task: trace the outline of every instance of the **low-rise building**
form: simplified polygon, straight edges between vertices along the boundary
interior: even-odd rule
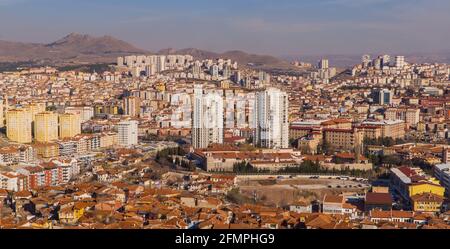
[[[411,197],[418,194],[427,193],[431,193],[443,197],[444,195],[445,188],[439,185],[435,179],[428,177],[422,172],[418,169],[404,166],[397,168],[392,168],[391,171],[390,187],[395,193],[399,194],[402,199],[408,203],[411,203]]]
[[[374,209],[383,210],[387,211],[392,209],[392,198],[390,194],[391,193],[385,193],[367,192],[365,198],[365,205],[364,207],[366,212],[368,212]]]
[[[435,194],[429,193],[421,193],[423,194],[419,194],[411,196],[413,211],[426,212],[436,213],[441,211],[442,205],[444,201],[444,197]]]

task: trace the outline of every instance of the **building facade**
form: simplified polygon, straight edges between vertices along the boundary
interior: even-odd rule
[[[66,138],[70,138],[75,136],[79,134],[81,134],[81,123],[80,116],[77,114],[70,113],[67,113],[59,115],[59,136],[61,139]]]
[[[134,120],[129,120],[127,121],[121,121],[118,125],[118,144],[122,146],[130,146],[138,144],[138,122]]]
[[[35,115],[34,127],[34,131],[35,139],[38,142],[48,142],[53,141],[58,139],[58,116],[56,113],[50,112],[42,112]]]
[[[193,114],[192,135],[192,146],[195,148],[207,148],[209,144],[215,143],[219,144],[223,143],[223,134],[224,112],[224,105],[222,96],[215,92],[204,94],[203,89],[201,85],[195,85],[194,88]]]
[[[6,114],[6,119],[7,135],[8,139],[14,142],[21,143],[32,143],[32,117],[29,111],[25,109],[11,109]]]
[[[256,115],[254,119],[255,123],[254,125],[255,129],[254,144],[260,147],[273,148],[286,148],[289,146],[289,142],[288,99],[287,93],[272,87],[270,87],[265,90],[258,92],[255,99],[255,109],[254,114]]]

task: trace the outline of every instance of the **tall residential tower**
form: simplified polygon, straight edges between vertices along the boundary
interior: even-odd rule
[[[223,99],[221,95],[215,92],[203,94],[203,89],[201,85],[194,85],[194,92],[193,114],[192,137],[192,146],[195,148],[204,148],[213,143],[223,143],[223,128],[224,110]]]
[[[272,87],[270,87],[265,90],[257,93],[255,100],[255,120],[254,118],[255,126],[254,144],[260,147],[273,148],[287,148],[289,145],[289,133],[288,110],[288,97],[287,93]]]

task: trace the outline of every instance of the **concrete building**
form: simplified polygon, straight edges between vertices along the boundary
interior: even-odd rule
[[[395,64],[394,65],[395,67],[400,69],[406,66],[406,64],[404,56],[395,56],[395,62],[394,62]]]
[[[288,98],[287,93],[272,87],[270,87],[265,90],[258,92],[255,99],[255,108],[254,115],[255,113],[254,125],[255,129],[254,144],[260,147],[273,148],[287,148],[289,144]]]
[[[356,128],[346,129],[329,128],[325,128],[323,131],[324,142],[328,144],[335,149],[339,150],[354,151],[360,151],[363,141],[364,135],[363,131]]]
[[[445,189],[446,196],[449,196],[450,194],[450,163],[445,163],[443,164],[438,164],[434,166],[434,176],[438,179],[440,183]]]
[[[30,113],[32,118],[32,121],[35,121],[35,118],[36,114],[47,111],[44,103],[32,103],[27,106],[26,107]]]
[[[381,136],[384,137],[390,137],[394,139],[400,138],[402,139],[405,137],[406,131],[405,132],[406,125],[405,121],[401,120],[391,120],[371,121],[368,120],[361,123],[364,126],[381,127]]]
[[[138,122],[134,120],[129,120],[127,121],[121,121],[118,125],[118,144],[122,146],[130,146],[138,144]]]
[[[329,67],[329,63],[328,59],[321,59],[318,64],[318,68],[321,69],[328,69]]]
[[[35,140],[38,142],[48,142],[53,141],[58,139],[58,116],[56,113],[50,112],[42,112],[35,115],[34,128],[34,132]]]
[[[9,110],[6,114],[6,119],[7,135],[8,139],[14,142],[21,143],[32,143],[32,118],[30,112],[26,109],[15,109]]]
[[[445,188],[439,185],[438,180],[428,177],[418,168],[412,168],[403,166],[398,168],[391,168],[390,185],[390,189],[400,196],[407,203],[412,204],[411,197],[418,194],[429,193],[438,195],[442,197],[444,196]]]
[[[79,114],[67,113],[59,115],[59,138],[63,139],[64,138],[71,138],[79,134],[81,134],[81,122]]]
[[[390,105],[392,102],[393,95],[392,91],[391,91],[387,89],[377,89],[372,92],[374,103],[381,105]]]
[[[126,97],[124,100],[124,114],[127,115],[134,117],[138,117],[140,115],[140,111],[141,101],[139,97],[131,96],[130,97]]]
[[[420,119],[420,109],[418,108],[388,108],[385,113],[385,119],[390,120],[404,120],[408,126],[414,126],[414,127],[419,123]]]
[[[194,90],[193,116],[192,135],[192,146],[195,148],[205,148],[212,143],[216,143],[220,144],[223,143],[223,134],[224,112],[224,105],[222,96],[215,92],[204,94],[203,89],[201,85],[195,85]]]
[[[65,108],[65,113],[69,113],[78,114],[80,117],[82,123],[90,120],[94,115],[94,108],[90,106],[71,106]]]

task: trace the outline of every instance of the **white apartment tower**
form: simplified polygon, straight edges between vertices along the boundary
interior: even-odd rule
[[[118,125],[118,144],[122,146],[130,146],[138,144],[138,122],[134,120],[128,120],[126,121],[121,121]]]
[[[321,59],[318,64],[319,69],[328,69],[329,67],[329,63],[328,59]]]
[[[220,144],[223,143],[223,133],[224,105],[222,96],[215,92],[203,94],[203,89],[201,85],[195,85],[194,88],[193,114],[192,137],[192,146],[195,148],[207,148],[209,144],[216,143]]]
[[[395,56],[395,67],[398,68],[402,68],[406,66],[406,64],[404,56]]]
[[[254,125],[255,129],[254,144],[260,147],[273,148],[287,148],[289,145],[289,136],[288,105],[288,97],[287,93],[272,87],[270,87],[265,90],[257,93],[255,98]]]
[[[159,56],[157,57],[156,66],[157,72],[161,72],[166,70],[166,56],[161,55],[163,56]]]

